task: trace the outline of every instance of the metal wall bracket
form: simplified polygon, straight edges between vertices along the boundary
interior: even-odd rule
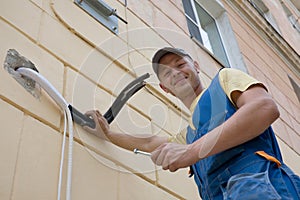
[[[106,3],[100,0],[76,0],[73,2],[77,5],[99,22],[106,27],[115,34],[118,34],[118,18],[122,21],[127,24],[127,22],[119,16],[117,15],[116,10],[107,5]]]

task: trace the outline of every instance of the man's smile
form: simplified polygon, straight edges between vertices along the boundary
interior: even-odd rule
[[[184,76],[180,76],[176,78],[175,79],[173,82],[173,86],[176,86],[182,83],[183,83],[184,80],[185,82],[188,77]]]

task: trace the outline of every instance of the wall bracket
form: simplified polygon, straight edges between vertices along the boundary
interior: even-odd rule
[[[117,14],[116,9],[111,8],[111,7],[101,0],[76,0],[73,2],[77,5],[99,22],[115,34],[118,34],[119,30],[118,29],[118,19],[119,19],[127,25],[127,21],[126,21],[119,16]]]

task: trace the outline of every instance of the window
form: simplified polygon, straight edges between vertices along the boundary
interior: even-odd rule
[[[294,28],[299,32],[300,32],[300,24],[299,22],[300,18],[300,14],[299,17],[296,18],[293,14],[292,12],[287,6],[284,2],[281,2],[281,4],[288,18],[291,23],[291,24],[293,27]],[[290,4],[290,6],[293,6],[293,4]],[[296,9],[295,7],[295,12],[297,12]]]
[[[225,51],[222,42],[217,26],[215,19],[202,7],[201,7],[199,3],[194,0],[183,0],[183,4],[186,16],[191,37],[195,39],[205,47],[223,63],[227,66],[229,65]]]
[[[300,88],[298,84],[288,75],[289,78],[293,88],[300,103]]]
[[[273,17],[267,6],[266,6],[262,0],[248,0],[250,3],[264,19],[279,33],[280,33],[280,31],[276,23],[276,22]]]
[[[240,50],[233,31],[231,27],[229,19],[223,6],[220,0],[182,0],[188,27],[191,38],[197,43],[203,47],[220,62],[226,67],[230,67],[237,68],[243,71],[247,72]]]

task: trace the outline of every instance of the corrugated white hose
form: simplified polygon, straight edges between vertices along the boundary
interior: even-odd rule
[[[72,171],[72,160],[73,154],[72,156],[73,144],[73,129],[72,116],[70,111],[68,107],[69,104],[66,101],[62,96],[50,82],[40,74],[33,70],[28,68],[18,68],[16,71],[20,73],[20,74],[28,77],[32,79],[40,85],[48,94],[61,108],[64,112],[65,125],[64,130],[64,134],[63,139],[61,156],[60,171],[59,175],[58,192],[58,197],[57,195],[58,200],[60,199],[61,195],[62,173],[65,146],[66,130],[66,125],[68,125],[69,137],[69,147],[68,156],[67,177],[66,198],[68,200],[72,199],[71,198],[71,193]]]
[[[61,196],[61,190],[62,180],[63,166],[64,160],[65,144],[66,139],[67,125],[68,125],[67,120],[67,114],[68,113],[64,112],[64,126],[63,139],[61,153],[60,167],[59,174],[59,180],[58,185],[57,200],[60,200]]]

